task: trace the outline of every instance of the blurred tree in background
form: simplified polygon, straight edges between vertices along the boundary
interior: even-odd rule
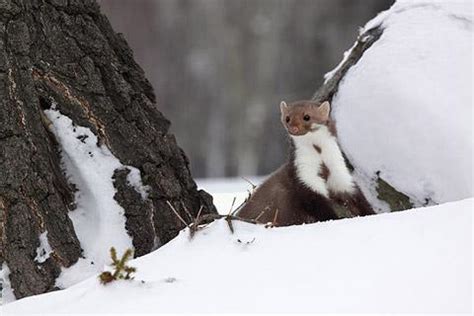
[[[100,0],[101,8],[110,20],[115,30],[122,32],[133,50],[137,60],[144,69],[147,77],[158,92],[157,98],[160,109],[172,122],[172,130],[191,161],[191,168],[195,177],[219,177],[266,174],[277,168],[285,159],[287,144],[283,129],[280,125],[278,103],[282,100],[306,99],[311,97],[317,87],[322,84],[323,75],[339,63],[345,50],[351,47],[359,27],[379,12],[389,8],[394,0],[247,0],[243,1],[225,0]]]

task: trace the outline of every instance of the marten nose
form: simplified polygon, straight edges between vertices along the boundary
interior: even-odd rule
[[[294,133],[298,133],[299,129],[297,126],[290,126],[290,132]]]

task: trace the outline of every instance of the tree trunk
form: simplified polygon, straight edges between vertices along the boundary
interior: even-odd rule
[[[329,80],[326,81],[316,92],[313,97],[313,100],[320,102],[327,100],[332,101],[333,96],[337,93],[340,82],[344,77],[348,70],[358,62],[366,50],[370,48],[381,36],[383,32],[383,27],[377,27],[367,31],[359,36],[356,43],[343,63],[338,68]],[[389,206],[391,211],[397,211],[412,208],[413,206],[408,196],[398,191],[386,181],[377,174],[376,186],[377,196],[379,200],[386,202]],[[351,162],[346,157],[346,161],[351,168],[353,169]],[[345,210],[338,210],[344,218]]]
[[[176,143],[174,136],[168,132],[170,123],[158,110],[152,88],[134,59],[131,51],[121,35],[114,32],[95,1],[63,0],[2,0],[0,6],[0,150],[0,263],[5,262],[10,271],[9,277],[15,296],[19,298],[52,290],[62,267],[68,267],[75,263],[81,255],[81,246],[68,213],[75,208],[75,189],[68,181],[61,166],[61,146],[49,129],[49,122],[42,111],[52,106],[71,119],[75,125],[89,128],[122,164],[135,167],[140,171],[143,183],[150,188],[148,198],[144,200],[127,180],[128,169],[116,170],[113,179],[116,192],[115,199],[125,211],[126,228],[132,240],[136,255],[143,255],[173,238],[183,226],[166,204],[169,200],[184,218],[193,217],[203,206],[203,214],[216,212],[209,194],[198,190],[189,172],[188,160]],[[39,236],[45,232],[52,249],[51,257],[41,263],[35,260],[40,242]]]

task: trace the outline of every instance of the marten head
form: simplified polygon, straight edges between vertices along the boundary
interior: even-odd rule
[[[299,136],[318,130],[322,126],[329,124],[330,103],[326,101],[320,104],[313,101],[298,101],[288,104],[283,101],[280,103],[281,117],[282,123],[290,135]]]

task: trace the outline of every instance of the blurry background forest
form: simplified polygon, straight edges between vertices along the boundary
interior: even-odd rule
[[[286,159],[287,143],[283,129],[279,122],[279,101],[283,100],[308,99],[323,82],[323,75],[339,63],[343,54],[353,43],[361,26],[379,12],[389,8],[394,0],[260,0],[256,1],[212,0],[99,0],[103,11],[108,17],[116,31],[123,33],[134,53],[136,59],[142,67],[155,90],[160,109],[172,123],[171,130],[190,159],[194,177],[221,177],[269,174]]]

